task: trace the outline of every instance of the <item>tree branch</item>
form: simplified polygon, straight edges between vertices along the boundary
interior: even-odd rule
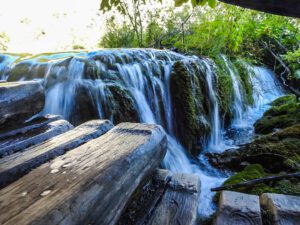
[[[300,172],[295,172],[297,173],[285,174],[287,175],[272,176],[263,178],[255,179],[240,183],[236,184],[223,186],[215,188],[212,188],[211,191],[215,191],[230,190],[236,189],[242,187],[250,187],[260,183],[264,183],[266,182],[279,180],[287,178],[291,178],[298,177],[300,178]]]

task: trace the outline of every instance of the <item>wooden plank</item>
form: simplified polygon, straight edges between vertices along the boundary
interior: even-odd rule
[[[0,125],[8,122],[9,121],[19,121],[27,119],[36,114],[42,110],[44,105],[45,97],[44,89],[40,82],[34,81],[29,81],[27,82],[6,82],[0,84]]]
[[[160,202],[146,224],[149,225],[162,225],[160,224],[169,225],[178,224],[191,225],[196,225],[197,215],[198,203],[200,195],[200,180],[196,175],[178,173],[174,173],[168,183],[167,188],[164,193]]]
[[[293,17],[300,18],[300,1],[298,0],[247,0],[219,0],[225,3],[240,6],[246,8],[252,9],[269,13],[280,15]]]
[[[4,158],[0,159],[0,186],[1,188],[18,179],[27,173],[31,170],[52,159],[60,155],[62,155],[67,151],[75,148],[85,143],[90,140],[98,137],[105,133],[113,127],[110,121],[106,120],[94,120],[85,123],[79,126],[74,129],[60,135],[54,137],[40,144],[31,147],[22,152],[18,152]]]
[[[61,119],[63,119],[61,116],[48,114],[47,115],[38,117],[33,120],[32,121],[18,124],[17,127],[12,128],[14,129],[10,129],[0,133],[0,140],[6,139],[13,136],[31,131],[31,130],[39,128],[54,121]]]
[[[260,200],[261,206],[264,212],[264,221],[266,221],[266,224],[279,225],[299,225],[300,223],[300,197],[298,196],[285,195],[281,194],[268,193],[264,193],[260,198]]]
[[[162,224],[166,225],[177,224],[192,225],[196,224],[198,203],[200,195],[200,181],[198,177],[190,174],[177,173],[173,174],[169,171],[165,170],[158,170],[152,175],[145,179],[144,183],[139,187],[129,202],[118,223],[120,225],[129,225],[133,224],[138,225],[153,225],[155,224],[160,225]]]
[[[166,152],[166,136],[162,128],[157,125],[122,123],[117,126],[102,136],[86,143],[49,162],[42,165],[0,191],[0,224],[23,224],[39,224],[43,225],[52,224],[108,224],[112,225],[116,223],[126,202],[142,180],[160,164]]]
[[[7,155],[12,154],[18,151],[20,151],[33,145],[39,144],[40,143],[53,137],[63,133],[71,129],[73,129],[73,125],[71,125],[68,121],[60,119],[62,120],[57,120],[44,125],[40,127],[29,130],[28,131],[24,133],[20,133],[16,135],[5,138],[0,140],[0,158],[1,158]]]
[[[217,225],[240,224],[238,225],[262,225],[261,213],[260,208],[259,201],[259,197],[255,195],[252,195],[241,193],[229,191],[222,191],[219,202],[219,206],[217,216],[214,224]]]

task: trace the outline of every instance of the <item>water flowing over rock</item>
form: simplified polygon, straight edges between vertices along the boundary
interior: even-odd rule
[[[267,104],[282,94],[271,71],[247,64],[254,72],[242,78],[239,72],[231,61],[223,56],[224,72],[221,77],[219,66],[210,59],[188,56],[165,50],[143,49],[109,49],[90,52],[78,52],[43,54],[35,56],[0,55],[0,73],[1,79],[13,81],[22,80],[43,79],[46,95],[44,108],[40,114],[57,114],[76,125],[95,118],[108,119],[115,124],[125,121],[159,124],[167,131],[168,149],[163,162],[164,167],[174,172],[196,174],[202,181],[200,200],[199,213],[206,215],[213,213],[211,201],[213,195],[208,189],[219,184],[227,177],[210,166],[202,153],[211,151],[221,152],[240,143],[233,142],[233,135],[244,137],[246,141],[252,137],[254,132],[253,125],[268,107]],[[244,102],[250,92],[246,90],[244,83],[251,84],[247,88],[253,89],[252,96],[254,104],[246,106]],[[244,126],[230,126],[232,122],[238,121]],[[223,90],[227,85],[229,90]],[[224,129],[230,127],[229,131]]]

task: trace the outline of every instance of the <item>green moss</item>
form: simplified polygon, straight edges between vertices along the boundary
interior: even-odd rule
[[[234,63],[235,66],[237,70],[241,80],[241,84],[243,88],[243,92],[245,103],[245,104],[250,105],[252,105],[254,102],[253,95],[253,87],[251,82],[249,78],[250,75],[254,73],[253,69],[248,64],[241,60],[236,60]]]
[[[297,100],[295,95],[287,95],[280,97],[271,103],[271,106],[277,107],[287,104],[296,103],[296,99]]]
[[[296,98],[294,98],[294,101],[292,96],[285,96],[287,97],[282,97],[276,100],[272,103],[272,107],[264,113],[263,117],[256,122],[254,126],[255,126],[255,131],[258,133],[267,134],[275,130],[276,129],[280,129],[285,128],[294,124],[300,123],[300,103],[296,102]]]
[[[253,186],[247,187],[242,187],[234,190],[240,192],[258,195],[260,195],[263,193],[278,193],[283,194],[300,195],[299,180],[296,179],[292,180],[285,180],[273,181],[266,183],[260,183]],[[262,166],[258,164],[252,164],[244,169],[243,171],[237,173],[228,179],[224,182],[224,185],[230,185],[244,182],[250,180],[266,177],[272,175],[265,173],[265,172]]]
[[[220,101],[221,113],[225,119],[226,124],[230,124],[229,123],[232,117],[232,111],[233,95],[234,97],[233,90],[234,92],[233,87],[232,81],[225,64],[221,57],[217,57],[215,61],[216,65],[217,83],[217,88],[219,100]]]
[[[138,114],[136,109],[134,100],[133,99],[128,90],[125,89],[118,85],[108,85],[107,87],[109,90],[111,94],[109,97],[109,101],[112,102],[112,106],[110,110],[106,113],[107,115],[113,117],[111,118],[114,124],[117,124],[123,122],[139,122]]]
[[[177,61],[173,66],[170,79],[171,98],[174,112],[173,111],[174,118],[175,124],[174,122],[175,133],[184,146],[193,154],[200,153],[194,147],[200,144],[198,142],[208,134],[210,130],[210,126],[207,121],[206,117],[207,113],[206,109],[208,108],[204,96],[205,89],[202,85],[206,82],[200,81],[199,72],[196,67],[192,62],[189,66],[189,71],[184,61]]]
[[[239,150],[233,151],[227,151],[218,157],[220,162],[224,162],[225,166],[231,168],[240,168],[240,162],[256,163],[260,163],[264,168],[270,172],[291,171],[295,171],[300,170],[300,124],[296,125],[292,126],[276,132],[272,134],[261,136],[260,138],[256,139],[250,143],[244,145],[239,148]]]

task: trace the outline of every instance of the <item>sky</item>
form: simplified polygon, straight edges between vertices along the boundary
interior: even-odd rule
[[[32,53],[69,50],[72,49],[72,46],[78,44],[82,45],[89,49],[96,48],[99,40],[105,31],[105,17],[100,15],[99,8],[100,0],[11,0],[0,0],[0,33],[5,32],[10,39],[8,46],[8,52],[28,52]]]
[[[7,52],[24,53],[35,53],[72,50],[74,45],[80,45],[89,50],[97,48],[100,38],[104,35],[106,19],[111,15],[108,14],[104,15],[99,11],[100,5],[100,0],[0,0],[0,35],[3,31],[11,39],[7,45]],[[154,3],[150,0],[146,7],[150,7],[153,11],[156,7],[162,7],[158,3]],[[173,0],[166,0],[162,3],[166,6],[175,4]]]

